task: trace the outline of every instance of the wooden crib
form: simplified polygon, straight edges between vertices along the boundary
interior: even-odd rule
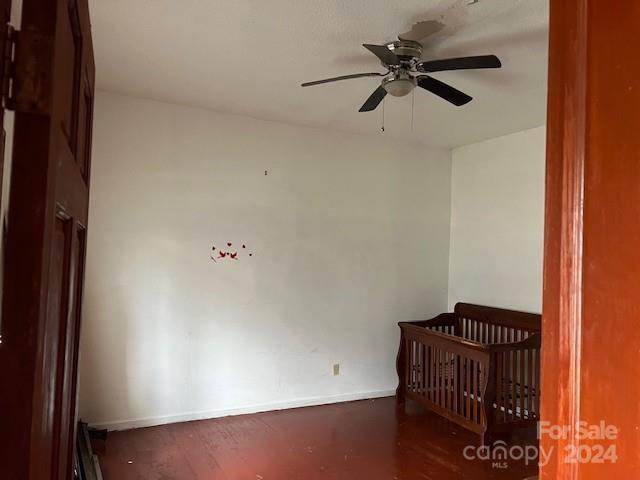
[[[397,361],[399,384],[396,394],[399,403],[403,404],[406,397],[413,399],[427,408],[480,435],[483,442],[490,442],[494,434],[510,432],[517,428],[535,428],[539,416],[540,398],[540,339],[541,315],[476,305],[457,303],[454,313],[445,313],[426,321],[400,322],[401,338]]]

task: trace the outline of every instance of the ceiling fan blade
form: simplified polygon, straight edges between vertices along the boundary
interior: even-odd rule
[[[370,72],[372,73],[367,73],[353,74],[336,77],[309,82],[303,83],[300,86],[305,87],[328,83],[344,80],[366,77],[384,76],[389,72],[385,73]]]
[[[502,65],[497,56],[493,55],[486,55],[482,56],[474,56],[427,61],[420,63],[417,67],[419,71],[427,73],[432,72],[455,70],[474,69],[500,68]]]
[[[363,44],[363,46],[373,53],[375,55],[386,65],[400,65],[400,61],[398,57],[388,48],[384,45]]]
[[[380,104],[387,94],[386,90],[380,85],[370,96],[365,102],[359,110],[359,112],[366,112],[375,110],[379,104]]]
[[[418,42],[442,30],[445,26],[445,24],[434,20],[424,21],[415,23],[409,31],[399,35],[398,38],[401,40],[417,41]]]
[[[472,97],[456,89],[455,88],[429,76],[419,76],[417,82],[418,86],[444,99],[457,106],[463,105],[471,101]]]

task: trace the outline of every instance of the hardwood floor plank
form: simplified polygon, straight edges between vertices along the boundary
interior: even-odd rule
[[[510,461],[508,469],[493,469],[490,462],[472,462],[465,459],[463,453],[464,446],[480,444],[477,436],[408,401],[406,410],[397,410],[393,397],[371,401],[361,401],[200,421],[109,433],[105,451],[100,460],[105,480],[394,480],[457,479],[461,480],[520,479],[538,473],[535,465],[526,466],[521,462]]]

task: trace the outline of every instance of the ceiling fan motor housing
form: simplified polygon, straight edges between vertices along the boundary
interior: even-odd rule
[[[418,42],[406,40],[399,40],[394,42],[393,42],[386,45],[388,49],[392,51],[402,61],[406,61],[410,63],[412,61],[417,62],[421,59],[423,51],[422,45]]]
[[[409,73],[415,69],[415,65],[421,60],[423,46],[417,42],[404,40],[399,40],[386,45],[400,61],[400,65],[385,65],[390,71],[391,75],[382,81],[382,86],[388,94],[398,97],[406,96],[414,89],[417,83],[415,78]]]

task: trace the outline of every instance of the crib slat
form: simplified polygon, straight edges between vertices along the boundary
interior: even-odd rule
[[[482,365],[480,361],[475,362],[476,366],[476,370],[475,383],[476,381],[474,392],[475,397],[476,417],[476,423],[481,423],[481,407],[480,400],[481,402],[480,393],[482,381]]]
[[[482,421],[482,402],[484,402],[484,391],[485,381],[486,381],[485,377],[487,370],[488,365],[486,365],[482,362],[479,362],[479,371],[478,400],[479,404],[478,421],[480,424]]]
[[[449,378],[450,376],[449,403],[450,409],[455,412],[455,401],[456,395],[455,396],[456,387],[455,389],[456,376],[455,372],[456,360],[456,354],[452,352],[450,355],[450,359]]]
[[[495,378],[496,378],[496,415],[498,419],[501,412],[501,406],[502,384],[502,375],[501,354],[496,352],[495,357],[496,374]]]
[[[437,364],[438,358],[438,351],[437,347],[433,347],[433,373],[432,396],[434,403],[438,404],[437,378],[438,380],[438,368]]]
[[[453,374],[454,378],[452,394],[453,405],[453,409],[456,414],[458,414],[458,406],[459,376],[459,372],[458,368],[459,364],[459,355],[455,354],[453,359],[454,363],[453,370]]]
[[[537,417],[540,410],[540,381],[539,383],[540,375],[540,350],[536,349],[533,352],[533,369],[534,373],[533,378],[533,383],[536,394],[533,397],[533,410]]]
[[[414,357],[415,353],[414,351],[415,341],[411,341],[409,349],[409,354],[410,352],[409,359],[409,390],[413,393],[414,382],[415,374],[414,376],[415,366],[415,361]]]
[[[443,380],[443,406],[448,409],[449,408],[448,399],[449,374],[448,370],[449,362],[448,364],[449,357],[449,353],[446,349],[443,352],[443,365],[442,369],[443,373],[442,372]]]
[[[424,380],[425,386],[425,397],[429,398],[430,392],[430,381],[432,369],[431,362],[431,346],[426,344],[425,349],[425,354],[424,352],[425,358],[424,360],[425,364],[425,376]]]
[[[504,415],[505,423],[509,418],[510,396],[510,357],[509,352],[504,351],[503,355],[505,364],[504,373],[505,382],[504,395]]]
[[[510,408],[510,418],[513,422],[515,414],[515,378],[516,372],[515,357],[514,352],[512,349],[509,353],[509,368],[510,390],[510,398],[509,402]],[[512,338],[512,333],[510,333],[510,338]]]
[[[451,358],[451,363],[450,374],[451,378],[450,401],[450,405],[452,410],[457,414],[457,390],[456,386],[457,380],[457,355],[454,353],[452,353]]]
[[[520,415],[520,419],[523,420],[524,418],[525,406],[524,402],[525,398],[525,392],[524,388],[525,382],[525,350],[521,350],[519,353],[520,371],[520,375],[519,379],[520,383],[519,388],[519,399]]]
[[[433,377],[432,394],[434,403],[438,404],[438,393],[437,389],[438,373],[438,368],[437,364],[438,360],[438,348],[434,346],[433,349],[433,369],[434,367]]]
[[[444,393],[443,382],[444,384],[443,373],[443,361],[444,353],[442,349],[439,349],[438,364],[438,389],[439,405],[444,407],[444,399],[443,397]]]
[[[528,362],[527,375],[528,373],[527,386],[527,403],[528,417],[530,420],[533,416],[532,409],[532,394],[533,372],[533,364],[532,360],[533,356],[533,349],[529,349],[527,357]]]
[[[411,384],[410,380],[411,376],[411,358],[412,352],[411,354],[412,340],[406,340],[405,345],[406,352],[405,363],[405,383],[407,390],[411,390]]]
[[[424,351],[424,358],[425,372],[423,381],[424,383],[424,396],[429,399],[429,394],[430,390],[429,381],[431,373],[430,356],[430,351],[432,346],[425,344]]]
[[[475,394],[476,392],[476,362],[472,360],[471,365],[471,385],[470,392],[473,397],[471,401],[471,420],[475,422],[476,420],[476,401],[477,399]]]
[[[445,376],[446,380],[445,403],[446,407],[450,410],[452,409],[451,392],[453,379],[452,374],[453,354],[448,351],[446,361],[446,372]]]
[[[442,392],[442,349],[438,347],[437,368],[438,368],[437,373],[437,391],[438,403],[441,407],[443,405]]]
[[[455,353],[451,353],[450,360],[451,360],[450,371],[450,380],[449,401],[450,409],[455,412],[455,408],[456,390],[457,392],[456,385],[456,363],[457,365],[456,358],[457,355]]]
[[[419,388],[420,396],[424,396],[425,392],[424,377],[425,379],[425,348],[426,348],[424,344],[420,343],[419,353],[420,355],[420,365]]]
[[[459,386],[458,388],[459,378],[459,373],[458,369],[459,363],[459,354],[453,354],[452,377],[453,382],[451,394],[451,402],[454,413],[458,414],[458,394]]]
[[[512,421],[516,419],[517,415],[517,378],[518,374],[517,355],[517,351],[513,350],[511,353],[512,364],[511,385],[511,417]],[[515,341],[515,330],[513,336],[513,341]]]
[[[535,404],[536,402],[535,398],[536,394],[535,380],[536,370],[535,361],[536,349],[532,348],[529,352],[529,390],[528,394],[529,398],[529,418],[534,418],[536,410]]]
[[[440,366],[441,386],[441,390],[442,406],[446,408],[447,406],[446,390],[447,386],[447,378],[446,374],[447,356],[448,354],[446,350],[442,350],[442,361]]]
[[[465,389],[464,384],[465,358],[461,355],[459,356],[458,373],[458,398],[459,396],[458,403],[459,412],[463,417],[465,412],[464,407],[464,400],[465,402],[464,393]]]
[[[418,350],[419,364],[420,365],[418,379],[418,391],[419,395],[424,396],[424,380],[425,370],[424,353],[425,345],[420,341]]]
[[[414,392],[419,395],[420,389],[420,342],[416,341],[414,345],[414,364],[415,368],[414,387]]]
[[[460,371],[459,393],[460,397],[459,403],[459,407],[461,415],[465,416],[465,388],[466,390],[465,381],[465,374],[466,370],[465,363],[466,361],[464,356],[460,356],[460,363],[459,367]]]
[[[411,347],[411,357],[410,361],[412,369],[411,372],[411,391],[415,393],[416,375],[416,341],[413,341]]]
[[[431,401],[435,403],[437,402],[436,393],[437,393],[436,386],[436,380],[438,377],[438,369],[436,363],[437,359],[436,354],[436,347],[431,347],[431,378],[429,386],[431,389]]]
[[[519,417],[518,408],[520,405],[520,394],[519,390],[520,386],[520,351],[515,349],[514,354],[514,412],[514,417]],[[515,335],[517,339],[518,333],[516,330]]]
[[[470,420],[471,418],[470,400],[471,396],[471,385],[470,381],[471,371],[471,362],[469,358],[465,358],[465,387],[466,399],[465,418]]]
[[[470,372],[471,366],[470,359],[466,357],[465,362],[465,384],[464,388],[465,392],[465,417],[470,420],[470,395],[471,391],[470,382]]]
[[[509,355],[507,351],[503,351],[502,354],[503,370],[502,368],[503,380],[503,392],[502,404],[503,410],[503,421],[506,422],[508,421],[509,409],[509,397],[510,393],[509,372]]]
[[[412,383],[413,381],[412,388],[413,392],[417,392],[417,388],[418,370],[419,367],[418,362],[418,342],[414,340],[413,345],[413,354],[412,361],[414,369],[413,370],[413,378]]]

